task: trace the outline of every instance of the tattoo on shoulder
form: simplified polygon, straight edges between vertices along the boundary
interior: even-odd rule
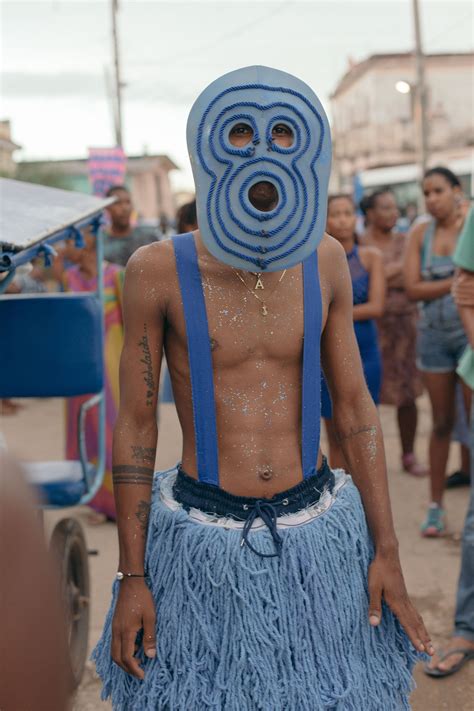
[[[144,332],[142,337],[138,343],[142,351],[142,357],[139,361],[146,367],[142,372],[144,381],[146,386],[146,406],[153,406],[153,400],[155,392],[155,384],[152,365],[152,361],[147,330],[147,324],[144,322]]]
[[[138,506],[135,516],[138,520],[143,533],[143,537],[146,538],[149,520],[150,509],[151,507],[150,503],[142,500],[138,502]]]
[[[347,432],[342,432],[338,431],[335,433],[337,441],[340,442],[350,439],[362,434],[375,434],[377,431],[377,427],[374,425],[370,425],[366,426],[363,426],[357,429],[352,428]]]
[[[132,459],[137,462],[146,462],[154,464],[155,460],[155,455],[156,453],[155,448],[151,448],[145,447],[138,445],[131,445],[132,453]]]
[[[153,468],[134,465],[116,465],[112,467],[113,482],[114,486],[125,484],[146,485],[151,486],[153,482],[153,476],[154,472]]]

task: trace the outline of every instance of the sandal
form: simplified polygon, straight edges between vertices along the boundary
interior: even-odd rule
[[[418,477],[422,477],[428,475],[428,469],[417,461],[416,457],[414,453],[407,453],[402,456],[402,464],[403,470],[413,476]]]
[[[428,675],[435,678],[440,678],[449,676],[457,672],[470,660],[474,659],[474,648],[455,648],[440,656],[438,664],[442,662],[454,654],[459,654],[463,655],[460,661],[447,670],[442,670],[437,667],[430,668],[427,664],[424,667],[424,672]]]
[[[423,537],[440,537],[445,535],[446,531],[445,512],[438,504],[431,504],[428,509],[427,516],[420,528]]]
[[[461,470],[457,470],[447,477],[445,484],[446,488],[453,488],[465,486],[469,486],[471,478],[469,473],[467,473]]]

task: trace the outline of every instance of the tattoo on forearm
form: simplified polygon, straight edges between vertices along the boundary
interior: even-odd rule
[[[138,504],[138,508],[135,515],[139,522],[143,533],[143,538],[146,538],[147,531],[148,527],[150,510],[150,503],[142,500]]]
[[[351,439],[361,434],[366,434],[368,433],[374,435],[377,431],[377,427],[374,425],[370,425],[368,426],[364,426],[360,428],[355,430],[351,428],[348,432],[344,432],[336,431],[335,435],[338,442],[341,443],[346,440]]]
[[[117,465],[112,467],[113,481],[114,486],[121,484],[138,484],[151,486],[153,482],[153,469],[151,468],[134,465]]]
[[[132,459],[137,462],[145,463],[146,462],[154,464],[155,460],[155,455],[156,453],[155,448],[151,448],[135,445],[131,445],[132,455]]]
[[[153,406],[153,399],[155,392],[155,385],[152,366],[152,359],[148,340],[147,327],[146,323],[144,323],[144,333],[138,344],[141,347],[143,356],[139,361],[144,364],[145,368],[142,372],[144,381],[146,386],[146,406]]]
[[[123,475],[115,476],[114,474],[113,482],[114,486],[125,484],[137,485],[141,485],[152,486],[152,479],[138,476]]]

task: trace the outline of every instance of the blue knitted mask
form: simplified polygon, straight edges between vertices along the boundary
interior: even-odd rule
[[[250,271],[276,271],[291,267],[305,259],[318,245],[324,233],[326,218],[327,194],[331,160],[331,140],[327,118],[318,98],[304,82],[284,72],[266,67],[253,66],[231,72],[219,78],[204,90],[193,105],[187,124],[187,141],[195,182],[199,228],[205,247],[219,260],[233,267]],[[255,185],[264,182],[263,188],[272,189],[275,199],[271,209],[255,200]],[[231,143],[231,131],[238,124],[245,124],[248,141],[246,145],[237,147]],[[280,124],[285,128],[293,141],[286,149],[277,144],[273,129]]]

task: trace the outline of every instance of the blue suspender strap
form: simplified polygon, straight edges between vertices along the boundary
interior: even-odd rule
[[[321,384],[320,343],[322,315],[321,293],[320,293],[317,252],[315,250],[303,263],[304,322],[303,368],[302,381],[302,466],[304,479],[315,473],[319,447],[321,407]]]
[[[188,352],[191,380],[198,474],[200,481],[218,486],[218,456],[212,361],[206,309],[193,234],[188,234],[172,238],[183,305],[188,347]],[[304,323],[302,390],[302,462],[303,474],[306,479],[314,473],[317,461],[320,435],[321,370],[320,361],[320,341],[322,314],[317,252],[313,252],[303,263]]]
[[[218,486],[218,456],[212,360],[209,337],[207,315],[195,244],[193,235],[190,233],[172,238],[182,299],[187,338],[188,353],[191,381],[198,475],[200,481]]]

